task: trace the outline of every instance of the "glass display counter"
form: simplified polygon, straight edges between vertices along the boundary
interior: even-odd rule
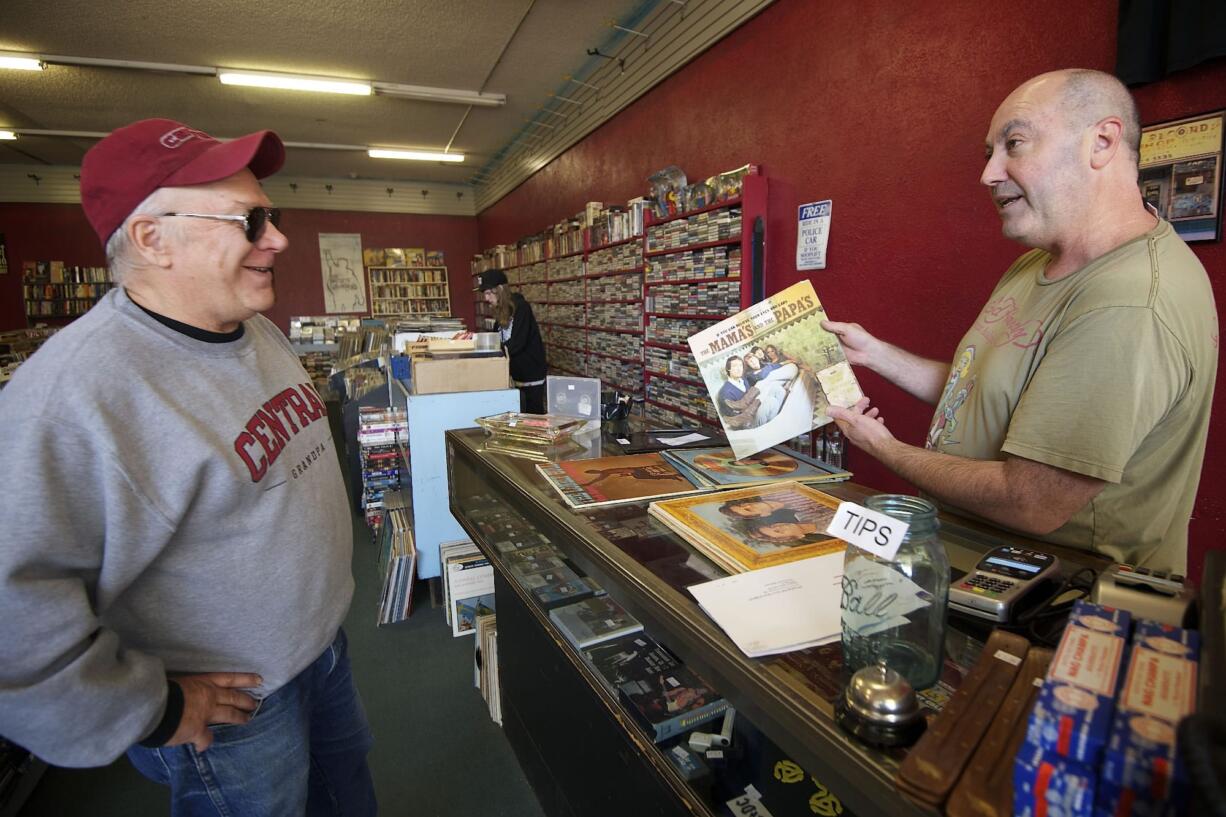
[[[505,731],[547,814],[753,814],[752,795],[770,784],[785,791],[773,803],[795,799],[795,811],[762,800],[767,813],[857,814],[896,817],[934,813],[897,794],[892,781],[903,750],[876,751],[843,734],[833,720],[833,702],[843,686],[840,646],[835,644],[762,659],[747,658],[701,610],[685,587],[725,575],[718,567],[648,515],[645,501],[576,512],[568,507],[538,473],[533,462],[487,451],[485,432],[473,429],[446,432],[451,512],[495,566]],[[734,751],[695,786],[669,759],[670,743],[656,744],[634,721],[575,648],[557,631],[537,597],[507,567],[500,544],[511,538],[532,536],[555,547],[581,574],[591,578],[644,625],[645,631],[709,683],[737,710]],[[941,537],[956,571],[966,572],[991,547],[1025,540],[943,515]],[[950,630],[942,688],[948,693],[975,659],[985,631],[969,635]],[[851,482],[817,486],[838,498],[859,501],[872,492]],[[1095,564],[1095,557],[1044,546],[1072,564]],[[611,439],[604,441],[604,456],[622,453]],[[939,709],[940,691],[926,702]],[[701,728],[718,732],[719,720]],[[576,458],[599,455],[581,451]]]

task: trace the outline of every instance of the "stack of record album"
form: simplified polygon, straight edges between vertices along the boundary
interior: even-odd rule
[[[843,550],[845,543],[825,532],[839,505],[838,499],[796,482],[777,482],[715,493],[654,501],[649,505],[649,514],[672,530],[729,573],[738,573]]]
[[[667,449],[662,452],[663,456],[697,486],[723,489],[742,487],[786,480],[812,484],[844,481],[852,477],[851,473],[815,459],[777,449],[769,449],[738,460],[730,447],[709,447],[705,448]]]

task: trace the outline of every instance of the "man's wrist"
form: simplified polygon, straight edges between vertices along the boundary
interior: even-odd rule
[[[158,724],[150,734],[140,742],[141,746],[147,748],[158,748],[164,746],[176,732],[182,719],[185,704],[183,691],[178,683],[168,678],[166,706],[162,717]]]

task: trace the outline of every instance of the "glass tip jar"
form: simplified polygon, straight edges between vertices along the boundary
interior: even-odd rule
[[[888,561],[851,544],[846,551],[842,583],[841,622],[844,673],[847,678],[861,668],[882,662],[903,676],[916,691],[932,686],[940,677],[942,663],[950,571],[948,557],[938,537],[939,525],[936,506],[921,497],[884,494],[870,497],[865,504],[870,509],[908,523],[908,529],[894,558]]]

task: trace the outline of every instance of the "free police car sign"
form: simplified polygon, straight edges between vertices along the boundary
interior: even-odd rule
[[[824,200],[798,206],[798,220],[796,266],[797,270],[825,269],[826,265],[826,255],[832,210],[832,200]]]

